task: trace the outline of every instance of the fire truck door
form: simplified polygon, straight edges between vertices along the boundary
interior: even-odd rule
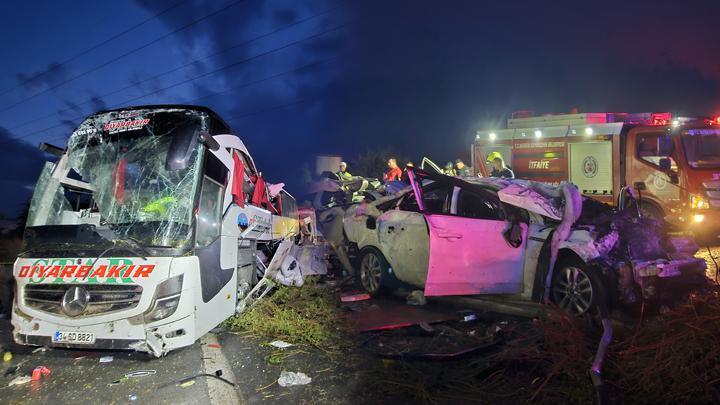
[[[629,144],[627,150],[629,162],[627,184],[637,186],[644,183],[644,190],[641,191],[643,199],[651,200],[660,205],[666,216],[668,206],[680,204],[680,188],[678,184],[678,169],[676,155],[672,137],[665,131],[656,131],[637,132],[634,137],[627,139],[633,144]]]

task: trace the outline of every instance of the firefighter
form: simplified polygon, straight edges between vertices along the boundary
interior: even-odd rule
[[[443,173],[446,175],[450,176],[454,176],[456,175],[453,163],[451,162],[447,162],[444,168]]]
[[[493,169],[491,173],[491,177],[507,178],[511,179],[514,178],[514,174],[512,170],[505,166],[504,160],[501,156],[493,157]]]
[[[341,181],[347,181],[352,180],[353,176],[347,171],[347,163],[345,162],[341,162],[339,166],[339,171],[336,173],[338,177]]]
[[[392,157],[387,160],[388,171],[384,173],[383,178],[384,182],[397,181],[402,180],[402,170],[398,166],[396,158]]]
[[[463,161],[459,158],[455,160],[455,170],[458,176],[465,177],[471,176],[471,171],[469,167],[465,165]]]

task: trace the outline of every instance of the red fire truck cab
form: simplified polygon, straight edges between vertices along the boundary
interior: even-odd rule
[[[720,119],[706,119],[674,118],[668,113],[576,113],[515,117],[507,120],[507,129],[478,131],[472,147],[473,165],[477,173],[493,151],[499,153],[518,178],[554,183],[569,181],[575,184],[584,195],[611,204],[617,204],[621,188],[629,184],[640,193],[643,213],[663,219],[678,229],[690,231],[701,237],[716,240],[720,234]]]

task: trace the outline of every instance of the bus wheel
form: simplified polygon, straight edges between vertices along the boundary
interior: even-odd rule
[[[359,276],[359,280],[362,287],[365,291],[371,294],[375,294],[379,293],[382,287],[390,266],[380,251],[374,248],[364,248],[360,257]]]

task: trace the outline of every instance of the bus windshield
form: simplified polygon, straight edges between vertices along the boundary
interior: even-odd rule
[[[683,145],[688,163],[691,167],[698,168],[720,168],[720,129],[707,129],[692,129],[685,132],[682,137]]]
[[[47,164],[37,184],[31,203],[25,240],[27,250],[34,244],[62,243],[65,248],[71,247],[76,238],[68,238],[68,227],[88,227],[109,229],[103,235],[112,235],[111,239],[131,239],[136,243],[151,247],[181,248],[187,246],[192,236],[193,205],[197,188],[203,149],[200,143],[191,150],[183,168],[169,169],[166,160],[173,141],[180,131],[196,132],[206,129],[205,113],[179,109],[117,111],[89,117],[71,136],[66,153],[57,164]]]

